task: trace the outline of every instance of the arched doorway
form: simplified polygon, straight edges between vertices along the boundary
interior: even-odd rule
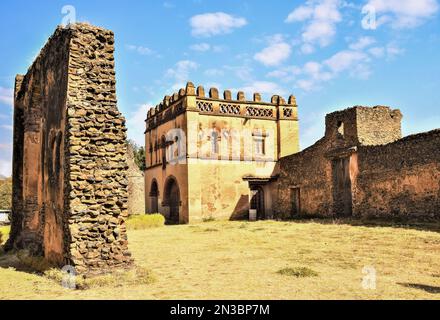
[[[159,192],[158,185],[156,180],[153,180],[151,185],[150,192],[149,197],[150,195],[150,213],[158,213],[159,211],[158,204],[158,200]]]
[[[169,213],[168,218],[166,222],[168,224],[179,224],[180,221],[179,216],[180,218],[179,212],[181,200],[180,202],[180,191],[176,180],[172,177],[170,177],[165,185],[165,194],[164,192],[165,197],[164,206],[167,206],[169,209]]]
[[[265,213],[264,192],[263,188],[261,187],[255,187],[251,190],[253,191],[253,196],[251,200],[251,209],[257,210],[257,219],[259,220],[263,220],[266,218]]]

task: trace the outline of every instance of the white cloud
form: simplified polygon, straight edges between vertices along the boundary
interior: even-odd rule
[[[392,27],[397,29],[417,27],[428,19],[433,17],[438,12],[439,6],[436,0],[369,0],[365,5],[375,9],[379,21],[378,25],[386,23],[390,23]]]
[[[219,12],[215,13],[210,13],[202,14],[194,16],[190,19],[190,24],[192,28],[192,35],[198,37],[208,37],[216,35],[231,33],[235,29],[245,26],[247,22],[245,18],[232,16],[223,12]]]
[[[289,14],[285,21],[286,23],[299,22],[304,21],[311,18],[313,14],[314,10],[311,6],[300,6],[293,11]]]
[[[356,50],[356,51],[365,49],[366,48],[372,45],[376,42],[374,38],[366,36],[362,37],[360,37],[357,42],[350,44],[349,48],[352,50]]]
[[[9,106],[13,106],[13,89],[3,88],[5,87],[0,87],[0,104],[8,105]]]
[[[234,89],[232,90],[238,91],[242,91],[246,93],[249,97],[253,95],[253,93],[269,94],[270,95],[277,94],[281,95],[286,94],[286,90],[280,87],[277,83],[265,81],[255,81],[253,82],[248,84],[238,89]]]
[[[315,50],[315,48],[310,44],[306,43],[301,46],[301,49],[300,49],[303,54],[310,54],[314,52]]]
[[[151,55],[155,54],[155,52],[149,48],[147,47],[132,45],[127,45],[126,47],[128,50],[136,52],[141,55]]]
[[[291,46],[286,42],[284,40],[283,36],[278,34],[273,36],[269,38],[269,46],[254,55],[254,59],[258,61],[266,66],[276,66],[280,64],[287,59],[288,59],[291,54]]]
[[[198,68],[198,64],[193,61],[187,60],[182,60],[177,62],[174,68],[169,68],[166,73],[166,76],[174,78],[175,82],[175,83],[172,87],[173,91],[180,88],[185,87],[187,81],[188,82],[189,81],[190,73]]]
[[[339,73],[347,70],[353,67],[357,64],[363,63],[369,61],[368,55],[362,52],[348,50],[344,50],[337,53],[330,58],[323,62],[327,66],[328,66],[333,73]]]
[[[211,48],[211,46],[207,43],[198,43],[200,44],[195,44],[191,46],[190,47],[191,50],[201,52],[205,52],[210,50]]]
[[[147,117],[147,111],[155,105],[148,103],[146,104],[138,105],[136,110],[130,114],[127,119],[128,137],[134,141],[141,146],[145,146],[145,139],[144,134],[146,127],[145,120]]]
[[[381,58],[383,57],[385,53],[385,49],[382,47],[372,47],[374,48],[370,48],[368,51],[373,57],[377,58]]]
[[[332,41],[336,33],[336,24],[343,20],[340,12],[341,0],[316,0],[318,1],[308,0],[306,4],[297,8],[291,12],[285,21],[286,23],[299,22],[307,22],[307,23],[303,30],[302,38],[305,43],[312,44],[318,44],[322,47],[328,46]]]

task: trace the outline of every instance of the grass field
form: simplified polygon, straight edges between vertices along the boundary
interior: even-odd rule
[[[440,225],[410,227],[373,225],[369,226],[358,226],[348,223],[335,223],[331,221],[286,222],[264,221],[254,223],[215,221],[195,225],[173,226],[144,230],[129,231],[130,248],[138,266],[151,271],[156,281],[145,284],[134,283],[102,286],[86,290],[68,290],[47,277],[11,268],[11,256],[0,257],[0,299],[311,299],[440,299]],[[374,267],[376,274],[376,289],[363,289],[363,267]]]

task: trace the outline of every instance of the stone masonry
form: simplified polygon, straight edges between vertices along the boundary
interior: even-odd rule
[[[279,177],[273,186],[277,191],[276,208],[275,217],[283,219],[302,217],[371,217],[388,219],[393,218],[440,219],[440,133],[439,129],[402,138],[401,127],[402,113],[385,106],[367,107],[357,106],[327,115],[325,136],[309,148],[290,156],[279,159]]]
[[[128,249],[125,221],[128,214],[128,193],[125,119],[117,109],[114,63],[114,37],[113,32],[85,24],[75,24],[66,28],[58,27],[26,74],[16,78],[14,115],[13,196],[12,230],[6,249],[28,249],[32,255],[43,256],[52,263],[60,266],[68,264],[73,265],[79,273],[102,273],[114,268],[127,267],[133,262]]]

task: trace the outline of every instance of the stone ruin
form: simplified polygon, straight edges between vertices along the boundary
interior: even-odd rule
[[[117,109],[114,63],[114,34],[110,31],[84,24],[75,24],[67,27],[58,27],[24,77],[18,74],[15,85],[13,173],[13,209],[10,239],[6,245],[7,250],[28,250],[32,255],[43,256],[50,262],[58,266],[73,265],[78,273],[101,273],[114,268],[124,268],[133,264],[128,248],[125,220],[128,215],[128,185],[126,151],[127,153],[125,119]]]

